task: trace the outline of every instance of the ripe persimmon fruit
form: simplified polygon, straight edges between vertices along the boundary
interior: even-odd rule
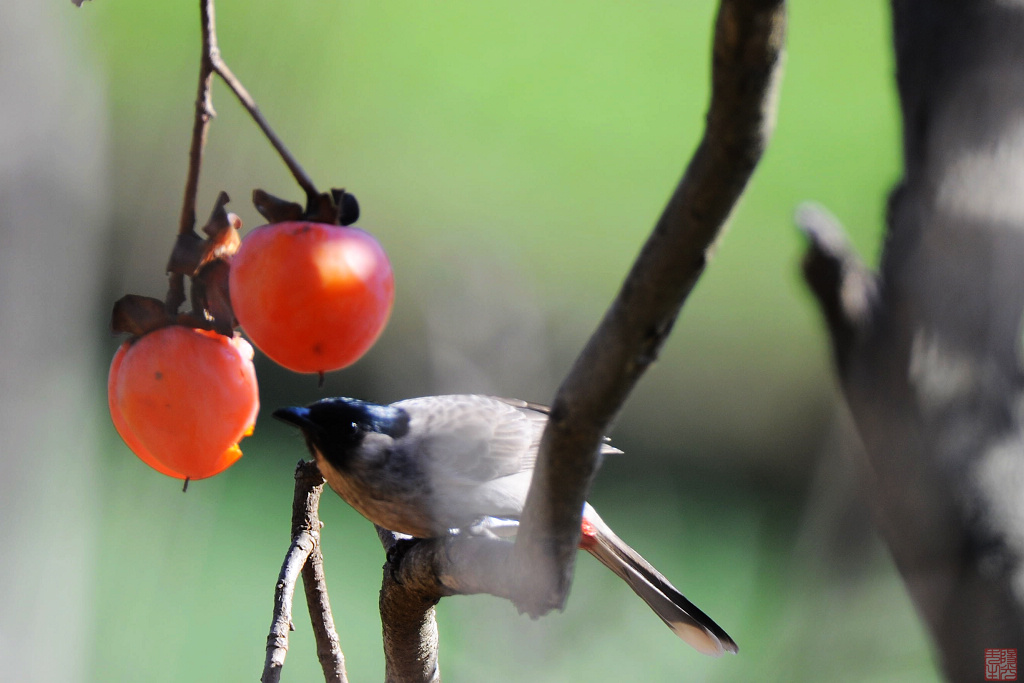
[[[231,303],[237,320],[251,341],[272,360],[294,372],[321,373],[342,368],[354,363],[372,346],[386,325],[394,301],[394,282],[392,269],[384,249],[370,234],[357,228],[302,221],[286,221],[256,228],[246,236],[231,262],[229,285]]]
[[[148,333],[133,341],[125,342],[115,354],[108,378],[108,401],[114,426],[125,442],[141,460],[163,474],[182,479],[199,479],[212,476],[228,468],[242,456],[237,442],[252,432],[259,406],[252,347],[241,337],[229,338],[214,332],[171,324]]]
[[[108,376],[108,406],[113,424],[118,434],[129,448],[134,453],[146,464],[157,471],[168,476],[185,480],[185,476],[168,468],[158,461],[140,442],[126,422],[115,399],[117,380],[125,354],[131,345],[129,341],[125,341],[118,349],[113,357]]]

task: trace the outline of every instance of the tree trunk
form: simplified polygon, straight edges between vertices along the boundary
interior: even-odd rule
[[[830,327],[842,386],[867,454],[877,519],[911,594],[934,637],[946,674],[953,680],[978,680],[983,676],[985,648],[1024,648],[1024,440],[1022,436],[1020,337],[1024,292],[1024,3],[956,0],[894,0],[892,7],[898,83],[904,126],[904,178],[890,197],[887,238],[877,279],[858,265],[829,221],[805,214],[803,222],[813,242],[804,270],[822,305]]]

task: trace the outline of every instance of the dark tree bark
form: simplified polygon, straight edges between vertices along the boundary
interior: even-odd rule
[[[866,452],[877,520],[918,609],[932,633],[946,674],[953,680],[980,680],[986,648],[1024,647],[1024,440],[1022,432],[1021,314],[1024,307],[1024,4],[989,0],[894,0],[892,4],[899,94],[903,114],[904,177],[890,197],[887,238],[877,277],[862,267],[848,249],[837,225],[815,209],[802,212],[798,220],[812,241],[804,272],[822,307],[831,334],[841,385]]]

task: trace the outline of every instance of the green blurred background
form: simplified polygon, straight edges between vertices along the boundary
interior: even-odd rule
[[[886,193],[899,174],[899,133],[886,2],[796,0],[791,6],[787,60],[774,140],[661,357],[634,392],[612,435],[626,455],[605,462],[591,500],[610,524],[736,638],[741,655],[711,661],[681,644],[614,576],[582,556],[566,612],[532,622],[504,601],[480,596],[449,598],[439,606],[442,672],[448,681],[800,681],[935,680],[930,647],[885,549],[871,529],[832,376],[827,341],[797,268],[803,245],[791,222],[799,201],[817,199],[841,217],[865,259],[877,259]],[[699,139],[707,101],[713,1],[470,2],[218,1],[217,14],[222,52],[281,136],[321,187],[344,186],[361,200],[361,221],[387,248],[396,271],[397,299],[390,327],[358,365],[328,376],[325,386],[258,361],[264,408],[340,394],[382,401],[445,392],[487,392],[547,402],[613,296]],[[9,369],[5,418],[3,532],[7,609],[1,634],[18,680],[149,681],[259,679],[277,572],[288,542],[293,465],[304,453],[297,436],[263,416],[234,469],[188,488],[149,471],[120,443],[106,416],[104,372],[117,343],[105,328],[110,304],[125,292],[162,296],[184,179],[199,54],[198,2],[93,0],[80,9],[57,1],[1,9],[4,100],[22,102],[32,124],[6,123],[2,198],[35,208],[0,213],[7,277],[0,271],[0,337]],[[335,497],[325,498],[323,545],[334,613],[352,681],[379,680],[384,672],[376,604],[383,555],[371,526]],[[261,223],[248,198],[254,186],[298,201],[300,192],[246,114],[219,82],[198,210],[204,216],[223,189],[248,229]],[[319,668],[300,596],[284,681],[317,680]],[[42,183],[29,163],[62,180]],[[37,207],[68,203],[55,218]],[[35,362],[51,374],[29,374]]]

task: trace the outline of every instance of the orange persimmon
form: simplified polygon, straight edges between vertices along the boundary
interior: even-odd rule
[[[148,333],[134,341],[125,342],[115,354],[108,379],[108,401],[114,425],[121,437],[139,458],[161,473],[178,478],[200,479],[212,476],[229,467],[242,456],[237,442],[252,432],[259,405],[255,372],[252,362],[252,347],[240,337],[231,339],[211,331],[172,325]]]
[[[272,360],[294,372],[321,373],[346,367],[360,358],[374,343],[385,327],[394,300],[394,282],[392,268],[383,247],[368,233],[356,228],[301,221],[290,221],[260,226],[246,236],[231,262],[229,288],[234,314],[251,341]]]

